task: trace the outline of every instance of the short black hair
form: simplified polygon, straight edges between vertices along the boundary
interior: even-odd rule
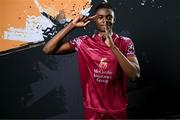
[[[112,8],[112,6],[106,2],[104,2],[96,6],[95,10],[95,14],[99,9],[105,8],[110,9],[114,12],[116,11]]]

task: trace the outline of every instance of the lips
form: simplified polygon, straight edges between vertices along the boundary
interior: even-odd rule
[[[107,27],[108,30],[110,28],[110,26],[104,25],[99,26],[103,29],[105,29]]]
[[[103,24],[102,24],[100,25],[99,26],[100,31],[105,31],[105,28],[108,27],[108,28],[111,27]]]

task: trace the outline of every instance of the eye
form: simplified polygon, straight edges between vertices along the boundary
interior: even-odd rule
[[[101,19],[104,17],[101,15],[99,15],[98,18]]]
[[[109,14],[106,18],[107,20],[111,20],[112,18],[111,14],[110,16]]]

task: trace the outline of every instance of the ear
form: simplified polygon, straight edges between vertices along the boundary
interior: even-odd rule
[[[114,15],[113,23],[117,22],[116,21],[116,17]]]

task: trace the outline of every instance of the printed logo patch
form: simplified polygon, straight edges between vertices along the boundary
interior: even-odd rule
[[[101,70],[105,70],[107,67],[108,61],[107,63],[107,58],[103,58],[100,60],[99,67]]]
[[[133,53],[134,51],[134,45],[132,44],[131,43],[128,47],[128,53]]]

